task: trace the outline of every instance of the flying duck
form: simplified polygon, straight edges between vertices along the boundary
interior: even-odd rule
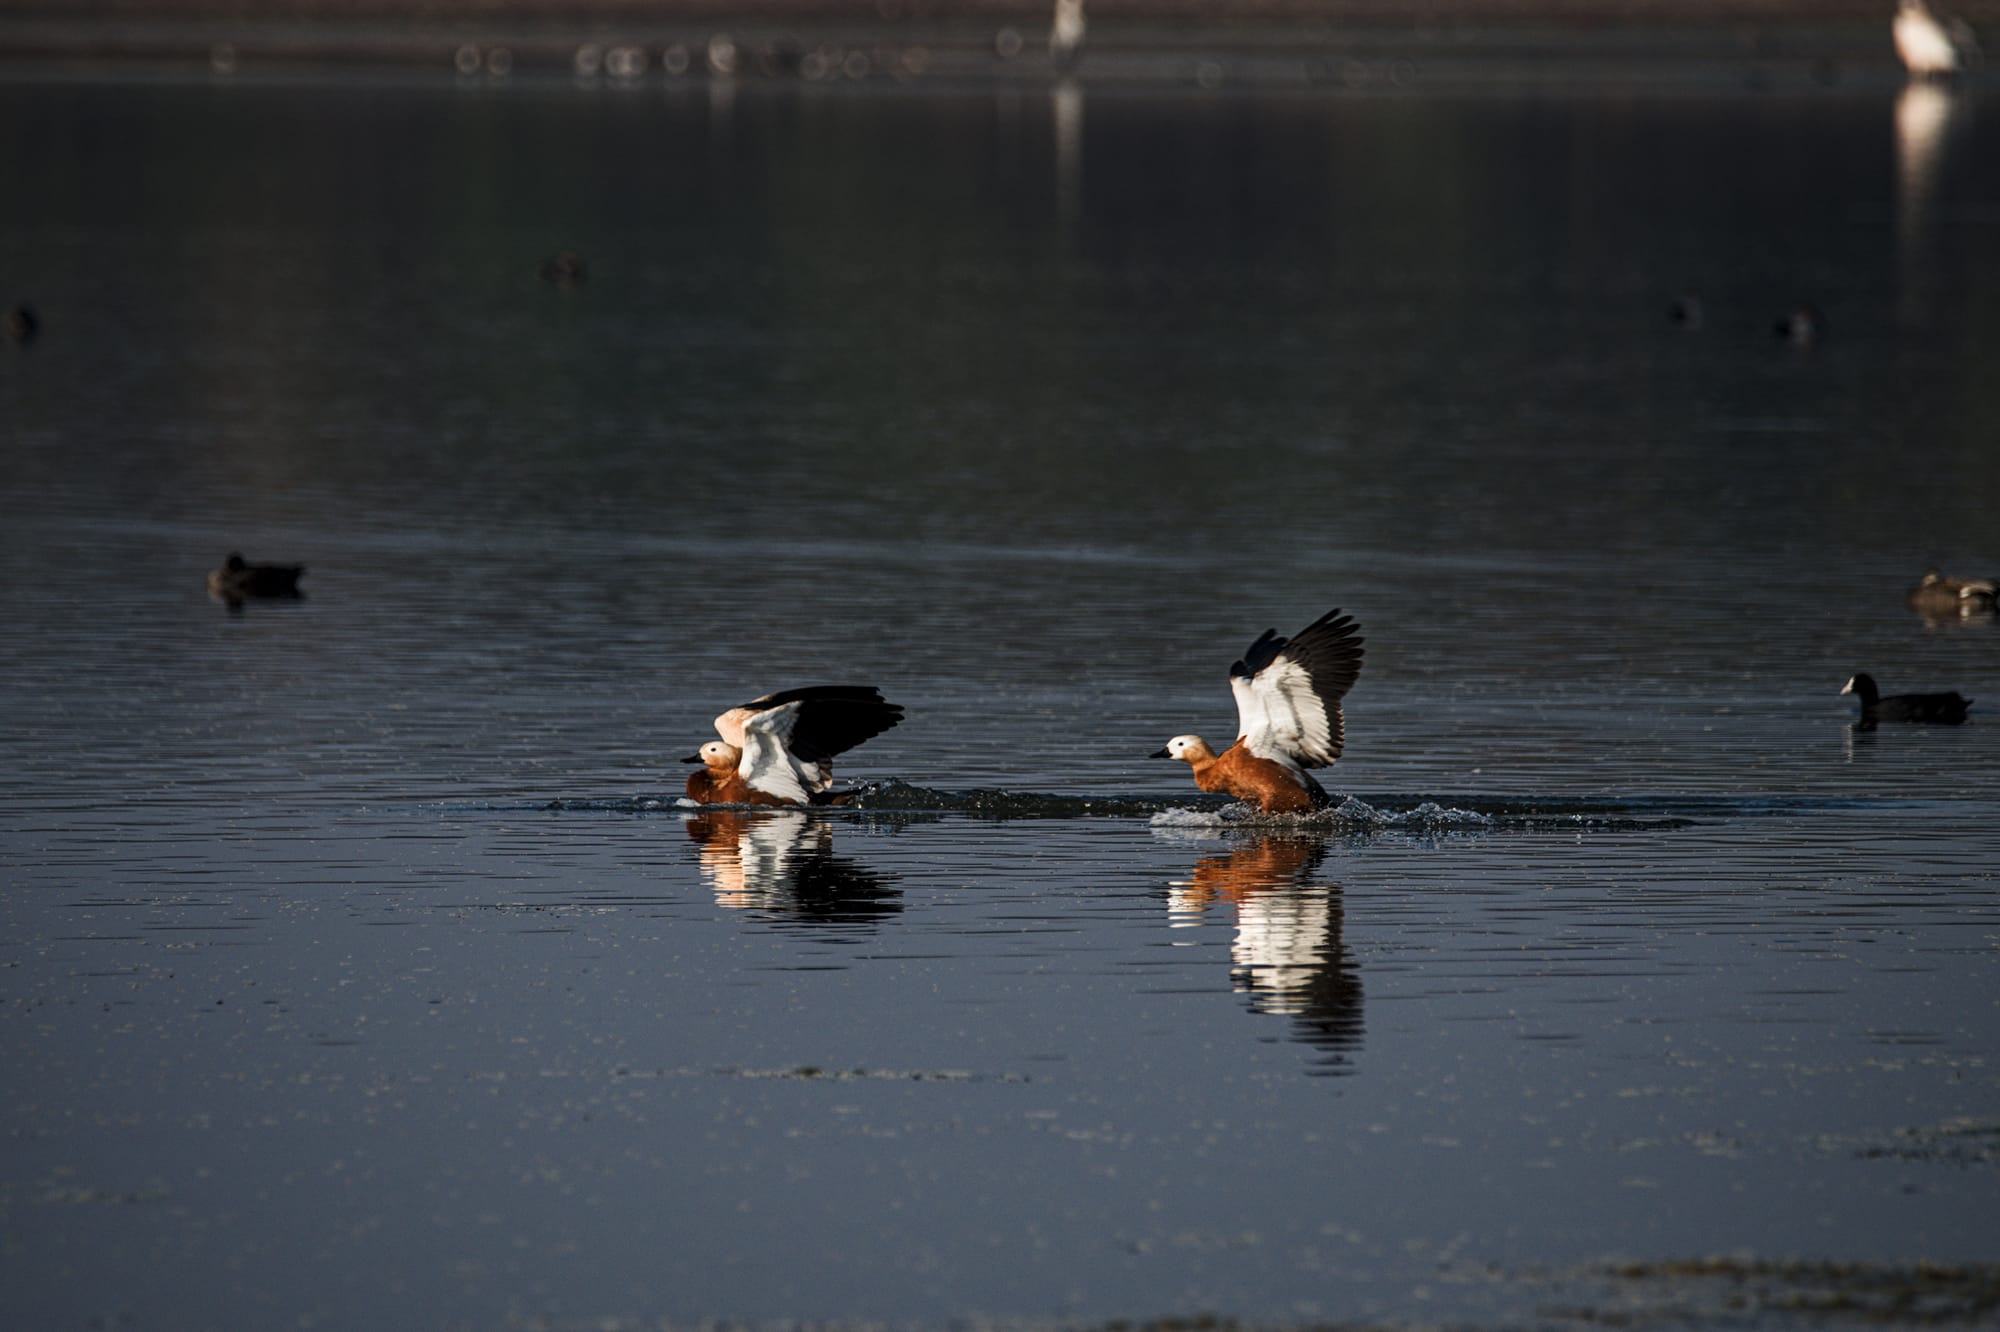
[[[1356,680],[1363,660],[1363,640],[1354,621],[1335,608],[1289,639],[1267,629],[1229,670],[1239,716],[1238,739],[1218,756],[1199,735],[1177,735],[1151,757],[1179,759],[1191,765],[1197,787],[1254,802],[1266,813],[1303,813],[1327,806],[1331,798],[1306,769],[1331,766],[1344,748],[1344,723],[1340,702]]]
[[[1954,691],[1933,693],[1881,696],[1875,680],[1867,673],[1856,673],[1839,692],[1857,696],[1860,704],[1859,725],[1870,728],[1879,722],[1899,722],[1957,724],[1964,722],[1971,701]]]
[[[279,598],[299,596],[298,579],[305,570],[303,565],[255,564],[247,562],[239,552],[230,552],[222,568],[210,571],[207,576],[208,591],[215,596],[235,604],[250,598]]]
[[[722,740],[709,742],[683,761],[705,765],[687,780],[686,795],[698,804],[811,805],[836,803],[845,796],[832,794],[831,758],[900,723],[904,709],[885,701],[876,688],[865,686],[811,686],[766,695],[716,716],[715,727]]]

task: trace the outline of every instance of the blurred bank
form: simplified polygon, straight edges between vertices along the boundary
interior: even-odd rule
[[[638,86],[675,79],[779,79],[821,83],[1086,80],[1094,84],[1321,86],[1376,89],[1522,82],[1822,86],[1899,78],[1887,0],[1361,0],[1088,0],[1084,21],[1058,32],[1054,5],[1036,0],[647,0],[486,0],[420,5],[338,0],[255,6],[230,0],[0,0],[0,72],[61,69],[89,74],[200,72],[225,77],[352,71],[405,72],[475,80],[562,77]],[[2000,0],[1969,0],[1955,11],[1981,28],[2000,29]]]

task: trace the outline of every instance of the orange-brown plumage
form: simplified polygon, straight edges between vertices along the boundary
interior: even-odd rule
[[[1336,608],[1288,639],[1266,630],[1231,668],[1229,682],[1238,707],[1238,737],[1219,756],[1197,735],[1178,735],[1153,756],[1187,761],[1199,788],[1254,803],[1266,814],[1307,814],[1332,802],[1308,769],[1331,766],[1341,756],[1346,738],[1341,700],[1359,676],[1364,642],[1354,621]]]
[[[686,796],[699,804],[741,804],[783,807],[796,806],[799,802],[768,793],[750,785],[733,765],[726,767],[705,767],[703,771],[691,775],[686,784]],[[851,791],[812,793],[808,803],[815,805],[838,805],[850,803],[855,793]]]
[[[740,776],[732,759],[727,767],[707,767],[689,777],[686,784],[687,797],[699,804],[742,804],[772,806],[788,806],[798,803],[755,789]]]
[[[1308,813],[1318,807],[1313,795],[1290,770],[1277,762],[1252,755],[1240,742],[1232,745],[1220,755],[1209,754],[1206,758],[1189,757],[1197,786],[1202,790],[1227,794],[1242,800],[1256,802],[1264,813]]]

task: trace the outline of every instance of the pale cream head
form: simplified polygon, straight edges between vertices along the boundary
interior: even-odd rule
[[[1176,736],[1169,740],[1165,748],[1165,756],[1190,763],[1205,761],[1214,757],[1213,752],[1203,738],[1197,735],[1186,734]]]
[[[736,747],[723,741],[711,741],[702,745],[698,752],[701,760],[709,769],[733,770],[738,766],[742,752]]]

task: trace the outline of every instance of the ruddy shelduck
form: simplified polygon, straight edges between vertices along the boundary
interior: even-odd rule
[[[1239,713],[1239,738],[1218,756],[1199,735],[1178,735],[1152,757],[1187,761],[1198,787],[1256,803],[1264,813],[1305,813],[1328,805],[1331,798],[1307,770],[1333,765],[1344,749],[1344,721],[1340,701],[1357,679],[1363,656],[1362,639],[1353,620],[1334,609],[1288,640],[1267,629],[1230,669],[1231,685]]]
[[[884,700],[877,688],[866,686],[813,686],[768,694],[715,717],[715,727],[722,740],[709,742],[683,761],[705,765],[687,780],[686,795],[696,803],[792,806],[835,803],[844,797],[832,793],[832,758],[901,722],[904,709]]]

